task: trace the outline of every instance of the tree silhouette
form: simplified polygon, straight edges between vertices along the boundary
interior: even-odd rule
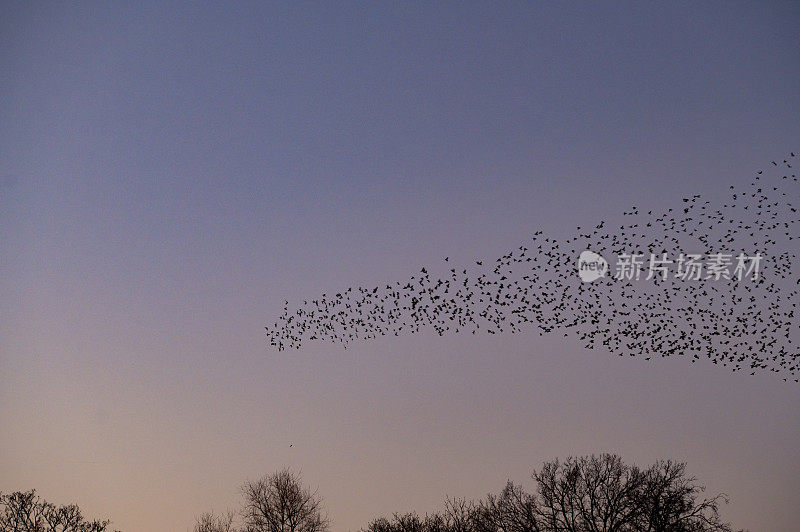
[[[212,512],[206,512],[197,519],[194,527],[193,532],[236,532],[233,522],[234,522],[234,515],[232,511],[222,515],[217,515]]]
[[[419,517],[416,513],[394,514],[391,519],[379,518],[370,522],[363,532],[731,532],[730,525],[722,521],[719,515],[719,504],[728,502],[724,493],[708,498],[700,498],[705,488],[685,474],[685,464],[662,460],[644,470],[624,463],[618,455],[603,454],[599,456],[569,457],[563,462],[556,460],[544,463],[539,471],[534,471],[531,476],[537,487],[533,494],[510,481],[499,494],[489,494],[485,499],[475,503],[457,499],[447,499],[443,512]]]
[[[658,532],[708,530],[727,530],[731,529],[721,522],[719,514],[719,502],[729,503],[726,494],[719,494],[710,498],[698,499],[705,488],[697,485],[695,477],[686,477],[684,463],[675,463],[671,461],[659,461],[645,472],[641,488],[637,493],[636,503],[640,510],[643,520],[648,526],[647,531]]]
[[[8,494],[0,493],[0,529],[4,532],[105,532],[110,524],[109,520],[99,520],[89,521],[85,520],[78,506],[74,504],[57,506],[42,499],[36,494],[35,489],[25,492],[15,492]]]
[[[245,506],[243,511],[244,527],[245,532],[327,532],[330,520],[323,513],[322,500],[318,495],[302,485],[300,476],[287,468],[257,480],[248,482],[242,488],[245,499]]]

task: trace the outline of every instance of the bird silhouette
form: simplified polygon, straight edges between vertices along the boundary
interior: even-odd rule
[[[474,260],[475,267],[451,268],[436,275],[423,266],[417,275],[379,287],[351,287],[331,297],[324,293],[289,310],[288,300],[274,326],[266,327],[269,343],[280,351],[299,348],[307,341],[331,341],[346,346],[353,341],[418,332],[429,327],[440,335],[455,333],[487,334],[516,333],[530,329],[545,334],[575,335],[588,349],[602,349],[618,356],[642,356],[646,361],[676,355],[695,362],[704,359],[736,372],[746,370],[753,375],[766,370],[798,383],[800,375],[800,325],[798,321],[800,270],[797,264],[797,208],[792,202],[800,198],[800,186],[790,164],[795,156],[792,151],[782,165],[773,160],[771,170],[758,170],[747,186],[728,186],[728,198],[719,204],[704,199],[698,193],[681,198],[680,208],[641,211],[635,206],[622,214],[627,221],[614,231],[603,221],[562,241],[535,232],[531,239],[491,262]],[[617,256],[616,273],[584,284],[576,273],[577,252],[590,249],[607,259]],[[620,259],[641,254],[643,269],[633,276],[620,275]],[[741,270],[737,258],[760,256],[762,268],[757,272]]]

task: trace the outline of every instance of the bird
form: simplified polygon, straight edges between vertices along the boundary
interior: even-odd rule
[[[451,268],[441,275],[422,267],[418,274],[388,283],[383,287],[352,286],[332,297],[325,294],[301,300],[290,309],[286,300],[281,315],[266,329],[269,345],[279,351],[301,348],[307,341],[327,341],[346,346],[353,342],[432,330],[438,334],[515,334],[528,330],[543,335],[575,336],[588,349],[600,349],[616,356],[641,356],[651,364],[664,357],[681,356],[694,363],[703,359],[734,372],[760,373],[767,370],[797,383],[800,372],[798,306],[800,302],[800,266],[797,259],[798,218],[795,198],[800,198],[800,185],[791,167],[794,152],[773,162],[770,170],[759,169],[748,185],[728,184],[725,199],[716,202],[694,193],[680,197],[679,206],[623,210],[620,226],[604,220],[561,240],[536,230],[530,239],[497,258],[491,270],[482,268],[484,260],[475,260],[476,268]],[[642,276],[608,275],[586,284],[575,274],[576,250],[591,249],[606,258],[628,256],[664,259],[663,270],[647,279],[649,264],[644,264]],[[743,270],[734,275],[737,256],[759,256],[763,267],[757,278]]]

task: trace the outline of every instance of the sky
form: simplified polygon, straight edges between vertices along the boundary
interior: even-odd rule
[[[637,466],[668,458],[684,462],[710,493],[727,492],[731,501],[721,512],[735,527],[789,532],[800,518],[800,387],[769,374],[751,375],[675,357],[621,358],[554,334],[438,335],[430,331],[339,346],[316,341],[284,352],[269,348],[264,328],[275,321],[285,303],[347,288],[404,280],[427,264],[493,259],[525,242],[536,230],[561,239],[598,220],[619,220],[626,209],[677,205],[687,193],[720,199],[729,184],[746,185],[755,171],[800,146],[800,5],[782,2],[570,3],[494,2],[325,3],[79,2],[66,4],[1,2],[0,7],[0,429],[0,492],[34,488],[53,503],[77,502],[89,517],[109,517],[121,531],[189,531],[197,514],[237,508],[243,482],[289,466],[323,497],[335,531],[356,531],[374,517],[400,511],[440,509],[446,495],[478,499],[511,479],[531,488],[530,472],[553,458],[613,451]]]

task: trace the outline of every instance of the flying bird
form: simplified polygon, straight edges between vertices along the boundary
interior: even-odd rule
[[[419,275],[377,287],[354,286],[331,297],[325,294],[305,301],[290,310],[287,300],[277,321],[266,329],[270,345],[280,350],[299,348],[307,341],[329,341],[344,345],[381,336],[397,336],[432,329],[439,335],[459,333],[484,334],[518,333],[528,329],[543,334],[575,335],[588,349],[600,349],[619,356],[641,356],[648,361],[675,355],[694,362],[703,359],[736,372],[758,373],[766,370],[798,383],[800,368],[798,305],[800,301],[800,267],[797,260],[797,200],[800,196],[800,185],[791,165],[793,151],[781,165],[772,160],[772,171],[759,170],[747,186],[730,185],[725,200],[716,203],[695,194],[681,198],[680,208],[640,210],[634,206],[622,215],[625,222],[615,231],[604,221],[561,241],[536,231],[531,239],[484,266],[484,261],[475,261],[475,267],[452,269],[439,275],[422,267]],[[657,259],[664,269],[649,277],[648,263],[636,278],[609,274],[584,284],[576,273],[576,252],[586,249],[607,259],[639,253],[651,261]],[[730,275],[738,255],[760,255],[762,267],[757,276]],[[691,268],[690,254],[706,257],[700,275],[666,276],[667,269]],[[716,254],[718,261],[730,260],[729,271],[712,262]]]

